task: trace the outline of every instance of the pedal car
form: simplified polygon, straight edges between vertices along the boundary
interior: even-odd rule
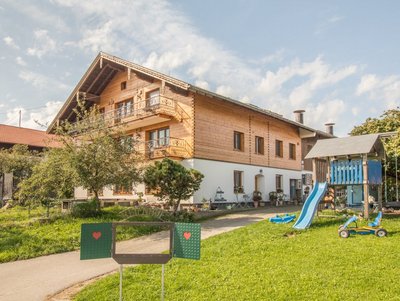
[[[357,216],[353,216],[349,219],[348,219],[344,225],[339,226],[339,228],[338,233],[341,238],[347,238],[352,234],[368,235],[371,234],[381,237],[387,236],[387,231],[383,228],[380,227],[380,225],[382,217],[382,212],[379,212],[374,222],[368,224],[368,226],[360,227],[357,226]],[[350,226],[351,222],[355,224],[355,226]]]

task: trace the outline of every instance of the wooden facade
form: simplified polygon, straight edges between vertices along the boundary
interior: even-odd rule
[[[89,105],[97,105],[104,119],[112,126],[122,124],[125,136],[131,136],[136,142],[138,151],[144,154],[147,159],[158,159],[168,157],[185,161],[188,166],[196,168],[196,163],[204,168],[203,173],[212,173],[214,169],[212,162],[218,163],[225,171],[225,185],[233,186],[233,175],[235,170],[241,172],[243,177],[248,177],[249,173],[262,172],[262,168],[270,169],[262,181],[268,181],[268,185],[261,183],[262,175],[254,173],[252,183],[247,185],[253,190],[259,187],[275,187],[276,176],[283,177],[288,191],[290,183],[300,181],[302,169],[302,138],[314,135],[314,130],[297,122],[287,119],[282,116],[264,109],[237,101],[191,85],[158,72],[101,52],[91,65],[50,126],[47,132],[52,132],[56,124],[63,119],[75,122],[74,109],[79,98],[84,98]],[[213,192],[202,192],[206,195],[199,195],[199,199],[212,197]],[[254,178],[258,179],[254,185]]]
[[[201,95],[195,95],[195,129],[194,133],[195,149],[194,155],[196,158],[229,162],[233,162],[260,166],[280,168],[296,170],[301,170],[301,150],[300,146],[301,140],[299,136],[298,129],[294,126],[264,115],[258,112],[216,99]],[[234,131],[243,133],[244,141],[244,146],[243,150],[234,150]],[[255,137],[259,137],[263,138],[263,153],[256,153],[255,144]],[[276,156],[275,149],[276,140],[283,141],[283,157]],[[296,153],[295,160],[289,159],[289,143],[296,145]]]

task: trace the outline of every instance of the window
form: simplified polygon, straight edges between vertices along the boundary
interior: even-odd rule
[[[296,160],[296,145],[291,143],[289,143],[289,159]]]
[[[124,81],[122,82],[121,83],[121,90],[125,90],[127,87],[127,83],[128,82]]]
[[[149,132],[149,147],[151,148],[155,148],[159,147],[168,146],[169,144],[170,132],[169,128],[162,128],[164,129],[160,129],[154,130]]]
[[[234,131],[234,150],[244,151],[244,134],[240,132]]]
[[[122,185],[119,184],[115,185],[113,193],[115,195],[125,195],[132,194],[132,185]]]
[[[235,170],[234,173],[234,193],[243,193],[243,171],[239,171]]]
[[[255,139],[255,152],[256,154],[260,154],[263,155],[264,153],[264,139],[265,138],[256,136]]]
[[[276,175],[276,191],[278,192],[283,190],[282,182],[283,176],[281,175]]]
[[[279,140],[276,140],[275,151],[276,157],[281,157],[282,159],[283,155],[283,142]]]
[[[133,112],[133,99],[129,99],[127,100],[122,101],[118,103],[117,104],[117,117],[118,119],[123,118],[132,114]]]
[[[146,105],[148,106],[152,106],[157,105],[160,103],[160,90],[158,89],[151,91],[147,93],[146,101]]]

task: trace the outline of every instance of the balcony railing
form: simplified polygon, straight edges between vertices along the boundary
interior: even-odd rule
[[[137,152],[145,154],[146,158],[153,159],[167,157],[189,158],[190,154],[190,147],[186,141],[186,140],[179,138],[168,137],[164,137],[159,139],[146,141],[147,142],[142,143],[137,146]]]
[[[116,124],[123,122],[127,122],[132,121],[157,114],[163,114],[168,115],[174,117],[177,113],[176,109],[177,105],[175,100],[168,98],[164,96],[156,96],[137,102],[127,102],[121,107],[114,110],[107,111],[100,116],[104,120],[111,123]]]

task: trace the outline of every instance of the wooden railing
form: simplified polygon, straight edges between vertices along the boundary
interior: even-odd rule
[[[154,140],[150,140],[143,143],[138,144],[136,148],[138,152],[143,154],[149,159],[154,159],[158,158],[169,157],[188,158],[191,153],[191,148],[185,139],[170,137],[166,137],[160,139]]]

